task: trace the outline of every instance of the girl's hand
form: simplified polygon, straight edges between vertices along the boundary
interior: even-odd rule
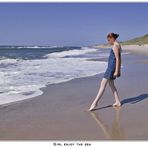
[[[121,76],[121,72],[119,71],[117,75],[117,77],[120,77]]]
[[[116,78],[117,76],[117,72],[114,72],[113,77]]]
[[[118,72],[116,72],[112,75],[115,77],[120,77],[121,74],[120,71]]]

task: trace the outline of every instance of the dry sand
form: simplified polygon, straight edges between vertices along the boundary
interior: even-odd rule
[[[141,45],[122,45],[122,49],[125,51],[128,51],[129,52],[138,54],[143,55],[148,55],[148,44],[145,44]],[[105,49],[111,48],[111,46],[107,45],[96,45],[98,46],[94,46],[94,48],[98,48]]]
[[[146,45],[126,45],[122,46],[123,50],[125,50],[131,52],[140,54],[144,55],[148,55],[148,44],[144,44]]]
[[[109,106],[114,103],[114,99],[111,91],[108,85],[105,93],[100,101],[100,103],[97,110],[91,113],[87,111],[90,105],[97,93],[99,84],[101,80],[103,74],[85,78],[76,79],[65,83],[50,85],[46,88],[44,88],[44,94],[38,97],[12,104],[8,106],[1,106],[0,111],[0,139],[3,140],[148,140],[148,120],[147,116],[148,108],[148,64],[142,61],[148,60],[148,56],[129,54],[123,55],[123,62],[122,77],[117,79],[115,83],[116,83],[123,104],[121,108],[116,109]]]

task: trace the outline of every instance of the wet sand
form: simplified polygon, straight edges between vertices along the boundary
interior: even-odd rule
[[[115,82],[116,84],[123,104],[121,108],[114,108],[109,105],[114,104],[114,99],[111,91],[108,85],[105,93],[100,101],[98,108],[92,112],[88,112],[87,110],[97,93],[99,85],[103,74],[98,75],[90,77],[77,79],[67,82],[59,84],[50,85],[44,89],[44,94],[40,96],[24,101],[19,102],[6,106],[0,106],[0,139],[3,140],[148,140],[148,120],[147,116],[148,108],[148,64],[141,61],[147,61],[148,57],[141,55],[129,54],[123,56],[123,62],[122,77],[117,79]]]

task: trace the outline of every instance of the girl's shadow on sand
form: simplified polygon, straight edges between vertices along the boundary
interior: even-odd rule
[[[143,101],[143,100],[148,98],[148,94],[141,94],[141,95],[134,97],[125,99],[121,101],[122,106],[123,105],[128,103],[133,104],[137,103],[141,101]]]
[[[148,94],[141,94],[141,95],[134,97],[128,98],[121,101],[121,105],[123,106],[125,104],[133,104],[137,103],[146,99],[148,99]],[[108,105],[103,107],[101,107],[94,110],[99,110],[107,108],[112,107],[112,105]]]

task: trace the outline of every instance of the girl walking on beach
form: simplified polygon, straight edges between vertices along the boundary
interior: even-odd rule
[[[119,35],[114,33],[110,33],[107,35],[107,39],[110,45],[112,45],[112,50],[111,48],[110,55],[108,61],[108,66],[105,73],[100,85],[100,88],[97,95],[92,104],[90,108],[89,107],[89,111],[91,111],[95,109],[95,108],[98,104],[98,102],[101,98],[105,90],[107,83],[109,83],[109,87],[110,85],[112,91],[115,98],[115,103],[113,105],[114,107],[118,107],[121,106],[120,100],[119,97],[118,92],[114,84],[114,79],[115,81],[116,77],[120,77],[121,65],[121,47],[117,40],[117,39]]]

